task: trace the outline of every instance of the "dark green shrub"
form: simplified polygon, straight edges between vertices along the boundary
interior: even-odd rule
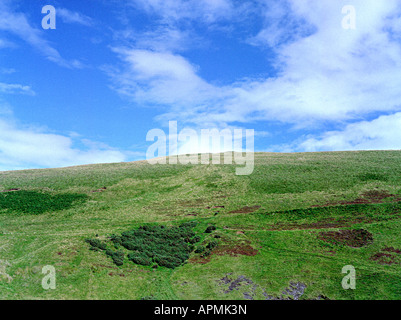
[[[103,242],[98,239],[87,239],[84,241],[88,243],[93,247],[94,247],[98,248],[102,250],[106,250],[107,246],[106,247],[106,243]]]
[[[188,222],[183,223],[178,227],[182,228],[186,228],[193,229],[197,224],[197,222],[195,221],[190,221]]]
[[[174,268],[180,266],[189,258],[189,254],[195,249],[193,243],[199,242],[201,238],[194,233],[192,229],[196,224],[196,222],[187,222],[177,226],[168,227],[160,225],[146,225],[142,226],[137,229],[129,230],[121,233],[121,236],[114,234],[110,236],[110,240],[113,244],[115,248],[122,247],[130,251],[128,255],[128,259],[137,264],[147,266],[153,265],[152,263],[169,268]],[[87,241],[94,247],[106,250],[106,254],[112,257],[117,265],[121,265],[124,259],[124,255],[118,254],[107,248],[106,244],[101,242],[97,239],[88,239]]]
[[[183,261],[175,257],[170,256],[159,256],[155,262],[160,266],[162,266],[173,269],[179,266],[183,263]]]
[[[8,209],[15,212],[30,214],[41,214],[45,212],[53,212],[71,208],[76,205],[81,204],[86,201],[88,195],[82,194],[58,194],[54,195],[42,192],[19,190],[21,191],[3,192],[0,193],[0,209]]]
[[[122,243],[122,237],[114,234],[110,236],[110,240],[115,244],[117,244],[121,245]]]
[[[216,228],[213,224],[212,226],[208,226],[206,230],[205,229],[205,233],[210,233],[215,230],[216,230]]]
[[[134,240],[125,240],[122,242],[122,246],[127,249],[130,250],[141,250],[143,245]]]
[[[129,256],[129,260],[130,260],[137,264],[141,265],[148,266],[152,264],[152,259],[145,255],[130,254]]]
[[[207,246],[206,247],[206,248],[211,250],[217,246],[218,244],[219,243],[215,240],[211,240],[213,241],[209,242]]]
[[[191,238],[189,242],[189,243],[194,244],[200,241],[201,239],[201,237],[200,236],[196,236],[192,238]]]
[[[201,253],[205,251],[205,247],[201,245],[197,247],[195,251],[195,253]]]
[[[123,265],[124,259],[124,253],[121,251],[116,251],[118,252],[114,252],[111,256],[114,263],[118,266],[119,266]]]

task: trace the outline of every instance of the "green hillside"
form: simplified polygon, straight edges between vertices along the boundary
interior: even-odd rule
[[[236,165],[151,165],[145,162],[93,165],[54,169],[0,172],[0,299],[7,299],[305,299],[401,299],[401,151],[371,151],[363,152],[300,153],[292,154],[256,153],[254,173],[245,177],[235,175]],[[42,266],[54,266],[56,273],[56,289],[43,290],[42,285]],[[356,289],[342,289],[342,267],[352,265],[356,271]]]

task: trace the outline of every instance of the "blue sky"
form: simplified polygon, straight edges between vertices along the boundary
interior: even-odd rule
[[[177,121],[179,129],[255,129],[255,151],[284,152],[389,149],[401,149],[401,4],[395,0],[347,0],[107,0],[0,0],[0,170],[57,167],[93,163],[130,161],[144,159],[151,142],[146,141],[146,135],[153,127],[168,131],[168,121]],[[56,10],[56,30],[42,29],[42,8],[51,4]],[[343,19],[348,16],[341,11],[346,4],[355,8],[355,29],[343,28]]]

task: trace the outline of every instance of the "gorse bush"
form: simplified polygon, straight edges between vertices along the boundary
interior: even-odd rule
[[[181,265],[189,258],[189,254],[194,250],[194,244],[200,241],[201,238],[194,233],[193,229],[197,222],[187,222],[177,226],[168,227],[161,225],[145,225],[133,230],[126,231],[119,235],[114,234],[110,236],[110,244],[115,248],[120,248],[128,250],[128,259],[136,264],[147,266],[155,265],[162,266],[169,268],[175,268]],[[106,250],[106,254],[111,257],[116,264],[121,265],[124,258],[124,254],[117,257],[112,249],[108,249],[106,244],[96,239],[87,239],[86,241],[93,247],[98,248],[102,250]]]
[[[213,241],[209,242],[207,246],[206,247],[206,248],[211,250],[217,246],[218,244],[219,243],[215,240],[211,240]]]
[[[205,251],[205,247],[201,245],[197,247],[195,251],[195,253],[201,253]]]
[[[118,266],[123,265],[124,259],[124,252],[120,251],[118,251],[113,253],[112,252],[111,257],[114,263]]]
[[[98,239],[86,239],[85,241],[91,245],[91,246],[102,250],[106,250],[107,246],[106,243],[103,242]]]

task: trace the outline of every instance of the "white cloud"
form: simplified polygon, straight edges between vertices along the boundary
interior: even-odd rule
[[[46,167],[60,167],[85,164],[122,162],[126,160],[126,155],[122,152],[111,148],[105,145],[95,144],[90,144],[87,139],[83,141],[89,148],[82,150],[74,147],[74,142],[73,138],[65,136],[49,133],[33,128],[27,128],[18,126],[14,123],[0,119],[0,170],[7,170]]]
[[[0,39],[0,49],[6,48],[10,48],[14,47],[14,44],[9,41],[5,39]]]
[[[265,40],[267,45],[276,44],[278,76],[272,78],[250,80],[221,87],[209,83],[197,75],[197,70],[182,56],[173,53],[167,54],[150,51],[127,50],[120,52],[120,57],[130,65],[123,73],[123,79],[120,84],[120,91],[144,103],[163,104],[170,108],[171,113],[181,111],[188,116],[188,121],[203,121],[207,118],[225,122],[239,121],[248,122],[256,120],[271,121],[281,121],[294,124],[298,126],[309,125],[323,120],[338,121],[360,119],[374,112],[393,112],[401,110],[401,102],[399,98],[399,89],[401,85],[401,49],[400,42],[394,41],[395,33],[400,23],[400,7],[395,0],[380,2],[373,0],[357,0],[353,1],[357,14],[357,30],[346,30],[342,28],[342,8],[348,1],[300,1],[292,0],[287,2],[277,1],[267,1],[275,4],[273,12],[281,12],[277,17],[291,17],[291,23],[287,24],[274,21],[266,30],[276,33]],[[147,5],[148,11],[166,7],[166,15],[176,16],[177,7],[183,2],[151,1]],[[263,29],[259,34],[257,44],[261,45],[263,38]],[[282,38],[294,31],[297,36],[290,38]]]
[[[217,20],[230,18],[234,13],[234,6],[230,0],[131,0],[132,4],[143,9],[149,13],[159,15],[164,21],[169,23],[187,19],[197,19],[201,22],[208,23],[212,23]]]
[[[148,50],[159,52],[172,52],[183,51],[190,47],[199,46],[201,39],[193,35],[187,30],[182,30],[175,26],[160,25],[156,28],[139,34],[136,30],[131,29],[115,32],[115,37],[135,43],[135,48],[139,49]]]
[[[35,95],[35,93],[31,88],[30,86],[26,86],[19,84],[9,84],[1,82],[0,83],[0,92],[10,94],[22,94]]]
[[[139,102],[146,103],[151,103],[161,105],[168,105],[181,110],[187,108],[191,108],[196,104],[201,104],[210,99],[215,99],[220,95],[217,88],[209,84],[197,75],[197,67],[191,64],[181,56],[165,52],[157,52],[146,50],[115,48],[114,51],[117,52],[126,64],[124,71],[111,73],[118,91],[123,94],[127,95]]]
[[[248,42],[255,46],[270,47],[277,53],[276,65],[278,72],[277,76],[263,79],[250,79],[224,86],[219,86],[208,82],[199,75],[198,69],[202,67],[194,66],[185,56],[172,52],[180,46],[170,46],[167,50],[161,46],[149,46],[149,50],[129,49],[115,49],[126,66],[112,74],[116,90],[143,105],[165,106],[164,113],[158,116],[155,120],[166,122],[173,119],[185,124],[191,123],[204,128],[213,127],[224,128],[235,122],[248,123],[255,121],[279,121],[290,124],[299,129],[322,127],[321,123],[343,125],[344,131],[332,131],[283,146],[277,146],[283,151],[304,151],[372,149],[400,149],[401,101],[399,93],[401,86],[401,6],[398,1],[353,0],[352,4],[356,10],[356,30],[342,29],[342,8],[350,3],[344,0],[338,1],[290,0],[286,1],[264,0],[266,23],[263,29],[249,37]],[[183,2],[151,1],[146,4],[149,12],[165,8],[164,15],[170,19],[184,19],[188,13],[177,9]],[[361,121],[373,115],[383,115],[372,121]],[[167,39],[160,37],[161,43]]]
[[[0,74],[12,74],[16,72],[17,71],[13,68],[0,68]]]
[[[396,1],[353,1],[357,14],[357,30],[344,30],[341,24],[343,17],[341,10],[346,1],[293,1],[289,2],[291,9],[291,15],[300,21],[301,26],[278,26],[274,23],[265,29],[266,38],[262,40],[264,32],[259,33],[258,44],[265,40],[265,45],[276,45],[275,49],[278,55],[278,64],[281,74],[276,78],[263,81],[255,81],[240,89],[240,93],[236,99],[237,109],[247,104],[249,109],[258,112],[261,118],[281,120],[287,122],[298,123],[308,120],[345,120],[365,115],[377,111],[386,112],[400,110],[401,106],[397,88],[401,86],[401,50],[399,42],[391,41],[386,28],[396,23],[388,17],[401,12]],[[283,43],[280,40],[283,34],[289,34],[292,29],[299,30],[303,25],[309,30],[316,29],[311,35],[289,39]]]
[[[41,30],[32,26],[29,22],[25,14],[13,11],[6,2],[4,3],[0,3],[0,29],[16,36],[23,40],[33,47],[42,54],[49,60],[56,63],[61,66],[69,68],[81,68],[82,64],[77,60],[65,60],[56,49],[52,47],[44,37]]]
[[[92,26],[94,22],[93,22],[92,18],[89,17],[78,12],[71,11],[67,9],[63,8],[56,8],[56,13],[57,17],[60,17],[63,22],[68,23],[74,23],[79,24],[85,26]]]
[[[395,113],[394,115],[382,116],[372,121],[367,121],[359,122],[347,125],[343,131],[333,131],[327,132],[319,137],[310,137],[296,146],[293,146],[295,150],[316,151],[331,151],[354,150],[397,150],[401,149],[401,113]]]

